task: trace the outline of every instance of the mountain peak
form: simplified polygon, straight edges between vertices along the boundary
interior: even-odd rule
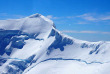
[[[29,18],[33,18],[40,17],[42,15],[37,13],[36,14],[30,15]]]
[[[23,32],[29,33],[33,33],[42,32],[40,33],[45,32],[46,32],[52,28],[53,25],[54,27],[53,21],[52,21],[44,16],[40,14],[36,13],[37,14],[34,14],[28,17],[20,19],[16,19],[12,20],[14,19],[10,20],[1,20],[0,23],[0,29],[7,30],[19,30]]]

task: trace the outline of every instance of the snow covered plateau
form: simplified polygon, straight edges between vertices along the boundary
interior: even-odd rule
[[[63,34],[56,29],[54,24],[53,21],[52,21],[40,14],[35,14],[21,19],[1,20],[0,21],[0,74],[110,74],[110,42],[108,41],[90,42],[76,39]]]

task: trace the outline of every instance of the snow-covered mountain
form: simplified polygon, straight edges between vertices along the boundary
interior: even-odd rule
[[[63,34],[56,29],[54,24],[53,22],[42,15],[38,14],[35,14],[28,17],[20,19],[8,20],[0,20],[0,74],[105,74],[103,73],[108,74],[110,73],[110,42],[98,41],[100,42],[90,42],[76,39]]]

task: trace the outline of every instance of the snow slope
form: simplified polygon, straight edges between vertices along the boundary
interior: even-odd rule
[[[8,20],[0,20],[0,74],[102,74],[104,73],[109,74],[110,72],[109,67],[110,69],[110,42],[98,41],[100,42],[91,42],[75,39],[63,34],[56,29],[54,24],[53,22],[42,15],[38,14],[35,14],[28,17],[20,19]]]

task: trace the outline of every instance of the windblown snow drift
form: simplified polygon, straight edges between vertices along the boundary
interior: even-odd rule
[[[110,42],[98,41],[100,42],[92,42],[84,41],[73,38],[72,38],[61,33],[57,30],[56,29],[54,23],[50,20],[43,16],[39,14],[35,14],[28,17],[20,19],[8,20],[0,20],[0,74],[110,74]]]

